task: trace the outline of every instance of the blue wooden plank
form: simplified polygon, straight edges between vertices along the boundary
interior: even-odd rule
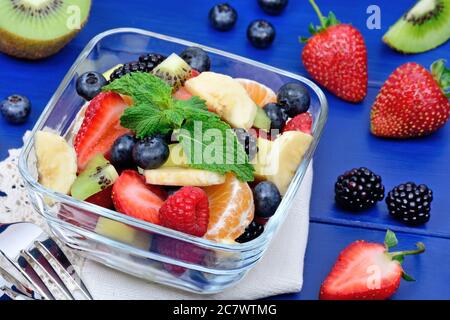
[[[430,256],[437,257],[437,251],[449,247],[450,223],[446,209],[450,207],[449,188],[446,183],[449,179],[448,161],[450,160],[449,127],[426,139],[406,141],[387,141],[374,138],[368,132],[369,110],[377,91],[377,87],[372,87],[365,102],[360,105],[347,104],[326,93],[330,103],[330,118],[315,158],[315,176],[312,199],[311,216],[314,221],[325,221],[338,224],[351,223],[377,229],[391,228],[416,233],[405,240],[425,237],[419,233],[430,234],[444,238],[425,238],[436,253]],[[319,22],[307,1],[291,0],[288,8],[284,14],[278,17],[269,17],[260,10],[255,1],[228,0],[239,11],[239,19],[235,28],[227,33],[218,32],[208,26],[207,12],[214,2],[208,0],[178,1],[153,1],[137,0],[129,1],[125,11],[121,0],[94,1],[90,22],[78,37],[57,55],[39,62],[26,62],[0,55],[0,98],[16,92],[26,94],[33,102],[33,111],[29,122],[20,126],[11,126],[0,118],[0,159],[6,157],[8,148],[19,147],[25,130],[30,129],[78,54],[91,38],[101,31],[117,27],[137,27],[193,41],[235,53],[301,74],[306,74],[300,60],[301,46],[296,39],[300,35],[306,35],[309,22]],[[353,215],[343,212],[333,205],[333,186],[335,178],[343,171],[356,166],[366,166],[383,175],[386,187],[390,188],[401,182],[412,180],[429,184],[435,192],[431,222],[424,227],[408,229],[388,218],[384,204],[362,215]],[[381,36],[415,0],[382,1],[364,0],[357,1],[343,0],[339,1],[317,0],[324,12],[332,9],[341,21],[350,22],[361,30],[365,38],[369,53],[369,76],[372,83],[379,84],[401,63],[413,61],[428,65],[439,57],[449,58],[450,42],[435,50],[417,55],[402,55],[394,52],[381,43]],[[353,228],[312,224],[308,254],[306,262],[305,287],[303,295],[293,295],[288,298],[315,298],[319,285],[340,250],[348,243],[367,234],[379,239],[379,232]],[[426,297],[436,297],[443,292],[441,279],[449,279],[448,258],[446,263],[431,264],[431,259],[424,268],[420,263],[412,274],[425,273],[440,275],[440,279],[428,277],[413,290],[413,296],[397,294],[396,298]],[[251,47],[246,40],[245,29],[249,22],[257,18],[265,18],[272,22],[277,30],[277,38],[271,49],[261,50]],[[366,8],[374,3],[381,8],[381,30],[370,30],[366,28]],[[330,232],[334,237],[333,241],[328,241]]]
[[[448,249],[449,243],[447,239],[400,233],[396,234],[399,240],[398,250],[414,248],[416,243],[420,241],[426,245],[426,252],[416,256],[406,256],[403,266],[405,271],[417,280],[414,282],[402,281],[399,289],[392,299],[398,299],[403,300],[450,299],[450,274],[447,269],[450,264],[450,253]],[[276,299],[318,299],[320,285],[329,273],[339,254],[347,245],[358,239],[374,242],[384,242],[385,231],[373,230],[316,223],[310,225],[309,245],[306,254],[303,290],[299,293],[280,296]]]

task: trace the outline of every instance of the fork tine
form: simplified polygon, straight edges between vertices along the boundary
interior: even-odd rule
[[[0,267],[0,276],[5,280],[11,285],[13,286],[19,291],[23,294],[28,296],[33,299],[33,295],[34,291],[28,287],[29,286],[23,284],[19,279],[1,266]]]
[[[56,278],[47,269],[37,258],[29,252],[21,249],[20,255],[28,264],[34,271],[38,276],[42,282],[51,293],[56,299],[69,300],[73,300],[73,297],[64,289]]]
[[[51,241],[35,241],[34,244],[35,246],[46,259],[62,281],[66,288],[75,299],[79,299],[92,300],[92,298],[85,287],[81,280],[76,273],[74,269],[69,270],[63,265],[70,266],[71,265],[67,258],[58,246],[52,239],[47,239]],[[52,252],[56,249],[56,253]]]
[[[39,294],[42,297],[47,300],[53,300],[54,298],[50,291],[46,287],[42,282],[39,277],[29,265],[26,261],[20,261],[20,257],[17,263],[9,258],[4,252],[0,250],[0,254],[26,279]],[[30,268],[27,271],[27,266]],[[29,270],[30,274],[27,272]],[[20,265],[23,264],[23,266]]]
[[[0,286],[0,291],[4,291],[2,292],[8,297],[13,300],[32,300],[34,299],[24,294],[17,292],[6,286],[2,286],[1,288]]]

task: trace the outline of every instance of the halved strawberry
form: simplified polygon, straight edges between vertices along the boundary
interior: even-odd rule
[[[192,94],[188,91],[184,88],[186,87],[180,87],[173,95],[174,98],[178,100],[189,100],[192,96]]]
[[[102,207],[110,209],[113,209],[114,207],[112,200],[112,186],[109,187],[91,196],[84,201],[86,201],[90,203],[95,204]]]
[[[307,112],[308,113],[303,113],[296,116],[287,122],[282,131],[282,132],[291,131],[300,131],[309,134],[311,134],[312,130],[313,119],[311,114]]]
[[[416,244],[417,250],[394,252],[388,252],[389,248],[396,246],[398,243],[397,239],[392,231],[388,230],[386,236],[384,244],[378,243],[371,243],[361,240],[354,242],[342,251],[331,271],[323,283],[320,290],[320,299],[325,300],[376,300],[387,299],[395,293],[399,286],[402,277],[409,282],[414,280],[404,272],[401,266],[404,256],[414,254],[418,254],[425,251],[425,247],[422,242]]]
[[[160,224],[159,214],[159,210],[165,201],[158,195],[160,191],[155,191],[156,186],[150,186],[145,183],[145,178],[135,171],[131,170],[124,170],[113,186],[112,195],[113,202],[117,211],[133,217],[139,219],[156,224]]]
[[[128,105],[119,94],[111,92],[104,92],[96,96],[90,103],[86,111],[83,122],[74,140],[74,147],[77,154],[78,170],[82,171],[93,156],[99,153],[106,154],[116,139],[120,136],[130,131],[120,125],[120,118],[123,112]]]

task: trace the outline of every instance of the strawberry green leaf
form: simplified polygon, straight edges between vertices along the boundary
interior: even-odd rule
[[[416,281],[415,279],[403,271],[402,276],[402,277],[405,281],[412,282]]]
[[[384,243],[387,249],[389,249],[398,245],[398,240],[396,237],[395,233],[388,229],[386,233],[386,234],[385,238]]]

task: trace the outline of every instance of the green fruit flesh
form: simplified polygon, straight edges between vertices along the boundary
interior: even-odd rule
[[[181,58],[177,55],[173,53],[160,64],[152,71],[153,74],[167,82],[175,90],[182,86],[186,80],[190,75],[192,70],[190,66]]]
[[[86,168],[76,179],[71,188],[71,196],[79,200],[84,200],[112,185],[118,177],[118,174],[114,167],[105,159],[103,155],[97,155],[89,162]]]
[[[257,110],[256,116],[253,125],[253,127],[260,129],[262,129],[268,131],[270,130],[271,122],[270,118],[267,115],[263,108],[258,107]]]
[[[450,37],[450,0],[421,0],[392,26],[384,36],[383,41],[393,48],[401,52],[408,53],[415,53],[424,52],[434,48],[446,42]]]
[[[43,41],[56,39],[72,33],[74,29],[79,29],[87,19],[92,0],[0,0],[0,29],[25,39]]]

